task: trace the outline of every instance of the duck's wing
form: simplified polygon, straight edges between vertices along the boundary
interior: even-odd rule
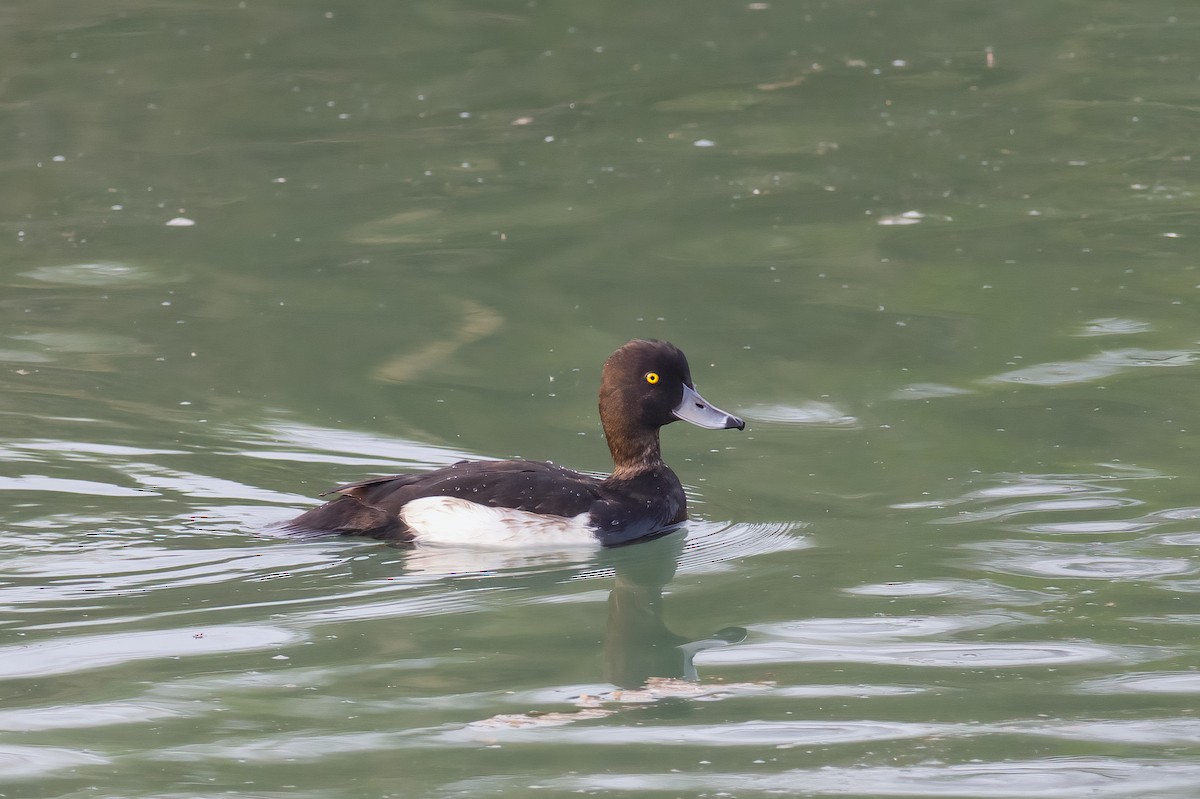
[[[410,501],[428,497],[452,497],[493,508],[506,508],[551,516],[572,517],[588,512],[601,497],[600,480],[549,463],[514,460],[510,461],[464,461],[430,472],[372,478],[340,486],[327,493],[341,495],[285,524],[286,531],[301,533],[336,533],[408,541],[414,538],[400,517],[400,510]]]
[[[502,461],[464,461],[427,473],[370,479],[342,486],[331,492],[354,498],[363,503],[395,513],[406,503],[418,498],[436,496],[449,496],[491,507],[507,508],[548,515],[574,516],[589,510],[593,503],[601,498],[601,483],[598,479],[548,463],[522,460]]]

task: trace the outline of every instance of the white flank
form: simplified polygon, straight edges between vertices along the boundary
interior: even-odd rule
[[[571,517],[545,515],[512,509],[486,506],[456,497],[422,497],[406,503],[400,511],[400,519],[413,531],[417,544],[443,544],[503,548],[511,547],[576,546],[599,547],[599,542],[587,523],[587,513]]]

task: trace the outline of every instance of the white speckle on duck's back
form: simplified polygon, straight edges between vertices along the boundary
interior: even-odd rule
[[[459,497],[432,496],[415,499],[405,504],[399,514],[401,520],[413,532],[417,544],[460,545],[501,548],[555,546],[583,546],[597,548],[601,545],[588,522],[588,514],[566,517],[539,514],[514,509],[486,506]]]

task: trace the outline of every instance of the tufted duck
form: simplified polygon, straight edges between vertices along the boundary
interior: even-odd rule
[[[401,542],[509,546],[528,544],[565,545],[584,543],[614,546],[662,534],[687,519],[685,494],[678,478],[661,458],[659,428],[679,419],[710,429],[745,428],[744,421],[707,403],[695,390],[684,352],[666,341],[633,340],[616,350],[604,364],[599,397],[600,419],[615,466],[610,476],[602,480],[544,462],[522,460],[466,461],[425,473],[370,478],[331,490],[340,496],[284,524],[289,532],[361,535]]]

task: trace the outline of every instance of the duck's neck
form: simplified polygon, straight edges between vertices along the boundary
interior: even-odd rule
[[[628,433],[615,434],[606,427],[605,435],[614,463],[611,479],[628,479],[665,467],[662,460],[658,429],[642,431],[632,435]]]

